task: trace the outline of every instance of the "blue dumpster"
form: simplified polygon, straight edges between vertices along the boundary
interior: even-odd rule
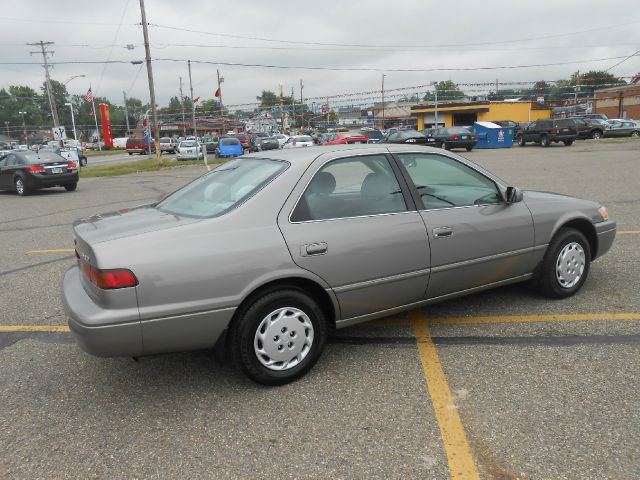
[[[473,127],[475,132],[477,135],[477,144],[475,148],[493,149],[498,148],[511,148],[513,145],[514,129],[509,127],[502,127],[491,122],[481,121],[479,122],[475,122]]]

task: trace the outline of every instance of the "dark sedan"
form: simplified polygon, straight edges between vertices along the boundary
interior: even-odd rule
[[[449,128],[437,128],[432,130],[430,138],[432,138],[434,146],[450,150],[454,148],[464,148],[470,152],[477,143],[477,135],[464,127],[451,127]]]
[[[380,142],[381,143],[410,144],[427,145],[433,145],[434,140],[415,130],[405,129],[407,130],[397,130],[387,134]]]
[[[68,191],[73,191],[77,188],[78,177],[78,162],[69,161],[56,153],[49,151],[34,152],[28,151],[14,151],[0,157],[0,190],[13,190],[22,196],[27,195],[33,191],[39,189],[59,186],[64,188]]]
[[[274,150],[279,148],[279,144],[277,138],[273,137],[257,137],[252,140],[250,147],[250,152],[255,152],[269,150]]]

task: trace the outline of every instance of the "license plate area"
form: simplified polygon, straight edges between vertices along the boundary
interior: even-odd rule
[[[53,174],[61,174],[63,173],[63,169],[60,167],[54,167],[50,169],[50,173]]]

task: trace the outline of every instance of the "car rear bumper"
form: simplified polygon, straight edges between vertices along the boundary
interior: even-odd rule
[[[131,321],[130,311],[124,310],[109,310],[98,306],[86,292],[82,286],[79,267],[74,267],[66,272],[63,281],[63,305],[68,318],[68,325],[78,345],[86,352],[96,356],[106,357],[119,356],[139,356],[143,354],[143,348],[141,324],[139,320]]]
[[[78,182],[79,177],[77,171],[73,173],[71,173],[47,176],[40,176],[32,175],[25,177],[27,178],[26,183],[29,188],[42,188],[72,184]]]
[[[598,241],[598,245],[596,254],[594,258],[604,255],[611,247],[615,239],[617,228],[616,222],[612,220],[608,220],[606,221],[595,224],[596,233]]]
[[[178,160],[185,159],[202,159],[204,156],[204,154],[205,153],[201,152],[197,154],[195,153],[179,153],[177,154],[177,158]]]

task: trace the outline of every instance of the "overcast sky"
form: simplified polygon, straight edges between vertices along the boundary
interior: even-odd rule
[[[146,0],[152,58],[288,66],[326,67],[341,69],[376,69],[380,71],[330,71],[218,65],[224,78],[223,101],[228,106],[253,102],[262,89],[277,91],[281,80],[288,94],[293,86],[298,98],[300,78],[304,83],[304,98],[380,89],[382,72],[386,72],[385,87],[392,97],[396,89],[449,79],[461,83],[536,81],[568,78],[574,70],[608,69],[622,59],[592,60],[631,55],[640,48],[640,13],[637,0],[605,2],[601,0],[520,2],[516,1],[442,1],[408,0],[328,1],[321,2],[237,0]],[[41,55],[29,55],[34,48],[24,44],[41,40],[54,42],[52,62],[70,62],[144,59],[139,0],[82,1],[76,0],[4,0],[0,21],[0,87],[19,84],[39,88],[44,76],[41,65],[6,65],[7,62],[40,62]],[[51,77],[62,82],[77,74],[87,75],[70,81],[67,87],[71,94],[84,94],[91,83],[95,95],[106,96],[114,103],[122,104],[122,91],[148,102],[149,95],[146,68],[128,64],[63,64],[54,66]],[[189,95],[189,82],[186,62],[153,61],[157,101],[162,106],[179,93],[179,76],[183,78],[184,95]],[[212,99],[216,88],[216,65],[192,64],[194,97]],[[509,69],[465,71],[398,72],[393,69],[453,69],[558,63],[578,62],[566,65]],[[640,71],[640,56],[635,56],[610,71],[619,76],[632,75]],[[359,104],[370,102],[364,95],[339,102]],[[462,87],[467,91],[487,92],[491,87]],[[210,33],[194,33],[165,28],[161,25]],[[228,35],[278,40],[272,41],[235,38]],[[363,47],[321,45],[317,44],[359,45]]]

